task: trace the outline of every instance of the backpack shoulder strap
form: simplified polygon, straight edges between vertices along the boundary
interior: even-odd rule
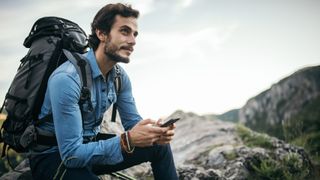
[[[84,59],[85,57],[77,53],[72,53],[69,51],[65,49],[63,49],[63,51],[69,61],[73,64],[77,71],[80,77],[80,80],[82,84],[81,94],[79,102],[80,104],[80,108],[82,108],[82,104],[86,101],[88,101],[89,105],[89,110],[93,110],[93,108],[91,100],[91,94],[90,90],[92,86],[92,74],[91,69],[86,60]]]
[[[121,71],[119,65],[115,64],[117,65],[114,66],[115,70],[114,84],[116,91],[116,95],[118,96],[120,92],[121,88]],[[116,103],[114,104],[113,105],[112,113],[111,122],[115,122],[116,120],[116,113],[117,109],[117,105]]]
[[[119,65],[116,64],[114,68],[115,68],[115,73],[114,82],[116,90],[116,94],[119,95],[121,88],[121,84],[122,86],[121,81],[121,70],[119,66]]]

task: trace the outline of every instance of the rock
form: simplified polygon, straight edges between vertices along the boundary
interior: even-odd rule
[[[211,169],[205,170],[207,169],[197,167],[189,166],[185,166],[187,167],[179,168],[177,170],[179,174],[179,179],[188,180],[197,180],[201,179],[220,180],[225,180],[225,179],[220,177],[215,170]]]
[[[223,155],[222,156],[221,152],[217,152],[213,150],[215,152],[211,153],[213,152],[211,151],[208,156],[208,160],[207,165],[210,167],[216,168],[220,166],[224,163],[225,159]]]

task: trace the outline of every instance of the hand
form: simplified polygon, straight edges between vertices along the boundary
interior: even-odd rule
[[[169,127],[165,128],[160,128],[162,127],[155,126],[156,122],[155,120],[147,119],[143,120],[142,120],[133,127],[130,131],[130,139],[132,146],[140,147],[144,147],[151,146],[162,137],[162,135],[166,133],[168,131]]]
[[[163,134],[161,135],[160,139],[155,142],[157,144],[163,145],[164,144],[169,144],[173,138],[174,134],[175,134],[174,129],[176,128],[175,124],[173,124],[168,127],[166,127],[167,131]],[[158,127],[159,126],[163,123],[161,123],[162,121],[160,118],[157,122]]]

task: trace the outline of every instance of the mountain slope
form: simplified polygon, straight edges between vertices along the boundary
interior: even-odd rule
[[[261,132],[265,132],[278,137],[284,140],[286,135],[281,125],[291,126],[297,124],[296,119],[302,113],[313,114],[318,116],[311,120],[310,117],[305,117],[301,120],[309,123],[302,124],[302,130],[308,130],[311,122],[319,129],[320,121],[317,121],[320,109],[311,107],[319,107],[320,89],[320,66],[315,66],[302,69],[288,77],[275,84],[269,89],[250,99],[239,111],[239,120],[247,126]],[[304,112],[304,109],[310,105],[308,112]]]
[[[302,69],[283,79],[274,85],[269,89],[250,99],[239,111],[239,121],[254,130],[272,135],[291,143],[304,147],[311,156],[314,163],[320,165],[320,66],[314,66]]]

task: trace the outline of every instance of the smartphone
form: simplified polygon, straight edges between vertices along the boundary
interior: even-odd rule
[[[163,124],[159,127],[167,127],[178,121],[180,118],[173,118],[175,119],[171,119],[167,121]]]

